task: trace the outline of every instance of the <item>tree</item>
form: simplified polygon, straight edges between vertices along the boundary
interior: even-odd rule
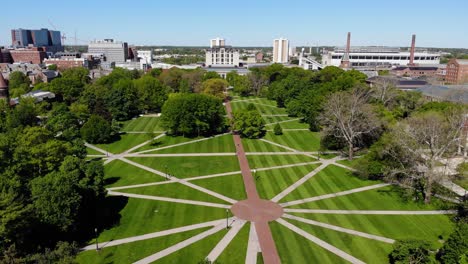
[[[154,78],[149,75],[146,75],[138,79],[133,80],[134,87],[136,88],[139,100],[141,105],[141,109],[148,111],[155,112],[160,112],[163,105],[166,100],[167,100],[169,91],[170,88],[161,84],[161,83],[158,79]]]
[[[240,110],[233,113],[233,125],[234,129],[240,132],[241,136],[249,138],[258,138],[264,135],[265,131],[264,126],[265,128],[265,122],[260,113],[256,110]]]
[[[464,221],[458,223],[454,231],[449,237],[442,248],[440,252],[439,256],[442,262],[446,264],[455,264],[459,263],[460,259],[468,257],[468,222],[462,222]]]
[[[395,161],[388,164],[385,169],[385,174],[388,178],[396,180],[406,185],[413,186],[417,191],[421,191],[424,196],[425,203],[429,203],[432,196],[432,191],[435,183],[439,183],[444,180],[447,176],[437,165],[440,160],[451,153],[456,153],[460,137],[462,125],[465,119],[463,111],[453,109],[442,114],[433,111],[416,114],[392,127],[387,138],[386,144],[382,147],[381,154]]]
[[[114,84],[106,98],[106,104],[108,107],[109,111],[112,115],[112,118],[120,121],[123,120],[127,120],[137,115],[140,111],[140,104],[138,96],[137,91],[134,86],[132,80],[128,79],[121,79]]]
[[[273,130],[274,130],[274,134],[277,135],[282,135],[283,133],[282,129],[279,123],[276,123]]]
[[[369,93],[365,89],[359,88],[355,88],[351,91],[348,91],[335,93],[329,96],[323,112],[320,118],[325,134],[333,135],[334,137],[344,139],[348,146],[348,157],[351,161],[354,152],[354,148],[364,136],[378,131],[379,127],[379,121],[374,113],[372,106],[368,103]]]
[[[101,117],[96,115],[92,115],[89,119],[83,126],[81,129],[81,134],[84,140],[90,143],[104,143],[108,142],[111,137],[111,133],[112,131],[110,123]]]
[[[194,135],[210,135],[222,132],[226,127],[225,110],[222,104],[222,100],[211,95],[199,94],[172,94],[163,106],[161,116],[161,125],[172,134],[189,136]]]
[[[209,72],[205,72],[204,76],[203,74],[203,79],[201,80],[205,81],[211,79],[221,79],[221,76],[217,73],[213,71]]]
[[[225,99],[225,92],[228,85],[227,81],[223,79],[209,79],[203,82],[202,85],[202,89],[203,93],[215,96],[221,99]]]
[[[389,78],[382,78],[372,87],[371,92],[372,90],[372,96],[381,102],[385,106],[387,106],[393,99],[399,95],[399,91],[396,89],[396,85],[394,80]]]
[[[415,240],[401,240],[394,243],[393,247],[393,251],[389,255],[390,263],[399,264],[417,264],[430,263],[431,261],[430,250],[431,243],[427,241]]]
[[[18,71],[13,71],[9,76],[9,81],[8,86],[9,84],[9,89],[14,89],[21,88],[28,92],[30,91],[30,87],[31,83],[30,79],[22,72]]]
[[[50,64],[52,65],[48,65],[47,68],[48,70],[57,71],[58,68],[56,64]]]

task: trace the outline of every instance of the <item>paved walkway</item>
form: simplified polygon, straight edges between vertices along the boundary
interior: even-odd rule
[[[294,118],[292,119],[285,120],[277,122],[276,122],[265,124],[265,126],[273,125],[283,123],[295,121],[302,119],[300,118]]]
[[[171,145],[157,148],[137,152],[137,154],[139,154],[156,151],[165,149],[172,148],[184,145],[191,144],[207,140],[217,137],[223,136],[230,133],[223,133],[225,134],[221,134],[211,137],[210,137],[194,140],[189,141]]]
[[[284,226],[289,229],[296,233],[313,242],[323,248],[350,262],[360,264],[366,263],[362,261],[337,248],[326,242],[297,227],[282,219],[277,219],[276,221]]]
[[[255,225],[251,224],[250,226],[249,237],[248,241],[246,257],[245,264],[256,264],[257,260],[257,254],[262,251],[261,250],[259,243],[257,234],[255,229]]]
[[[311,209],[295,209],[285,208],[284,211],[291,213],[300,213],[323,214],[346,214],[369,215],[434,215],[451,214],[455,214],[458,212],[455,210],[441,210],[425,211],[421,210],[409,211],[387,210],[333,210]]]
[[[235,219],[233,224],[231,225],[229,230],[226,234],[218,243],[207,256],[207,259],[213,262],[217,259],[230,243],[242,228],[245,224],[247,222],[239,219]]]
[[[220,224],[226,222],[223,218],[222,220],[218,220],[200,223],[171,229],[151,233],[138,236],[131,237],[115,240],[103,242],[99,242],[100,249],[119,245],[144,240],[165,236],[169,235],[188,231],[202,228],[207,227],[213,227]],[[80,249],[85,251],[88,250],[96,250],[96,244],[92,244]]]
[[[221,223],[211,229],[178,243],[159,252],[149,256],[134,263],[135,264],[148,264],[156,261],[175,252],[192,244],[203,239],[220,231],[226,228],[226,225],[223,223]],[[197,260],[190,260],[193,261],[199,261]]]
[[[131,198],[135,198],[151,200],[163,201],[177,203],[196,205],[211,207],[224,208],[229,208],[232,206],[222,204],[207,202],[191,200],[180,199],[176,198],[163,197],[150,195],[145,195],[129,193],[125,193],[112,191],[108,191],[108,195],[117,196],[122,196]]]
[[[233,152],[220,152],[218,153],[182,153],[162,154],[152,154],[132,153],[126,154],[125,157],[197,157],[202,156],[206,157],[215,156],[234,156],[237,154]]]
[[[336,231],[345,233],[362,237],[379,241],[392,244],[396,241],[395,240],[388,238],[380,236],[370,234],[358,231],[345,228],[333,225],[320,222],[300,217],[287,214],[286,214],[282,217],[286,218],[291,219],[302,222],[308,224],[318,226]]]
[[[391,185],[391,184],[387,183],[383,183],[381,184],[377,184],[369,186],[357,188],[345,191],[329,194],[314,197],[293,201],[280,204],[284,207],[301,204],[310,202],[315,201],[331,198],[347,195],[359,192],[367,191],[370,190],[380,188]]]
[[[281,262],[277,251],[275,243],[273,239],[271,231],[267,221],[259,221],[254,223],[256,231],[258,236],[259,242],[262,252],[264,262],[270,264],[276,264]],[[244,151],[240,136],[236,134],[233,134],[234,141],[243,178],[248,200],[260,200],[259,196],[257,192],[255,182],[250,169],[247,158]],[[229,118],[232,118],[232,111],[231,106],[228,100],[225,105]]]

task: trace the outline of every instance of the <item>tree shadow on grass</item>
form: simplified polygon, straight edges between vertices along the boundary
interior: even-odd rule
[[[118,177],[107,177],[109,178],[105,178],[104,181],[104,186],[107,186],[115,183],[122,178]]]

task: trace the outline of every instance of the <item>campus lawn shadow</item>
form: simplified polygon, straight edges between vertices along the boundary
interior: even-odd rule
[[[120,181],[120,177],[108,177],[110,178],[105,178],[104,181],[104,186],[110,185],[118,181],[119,179]]]

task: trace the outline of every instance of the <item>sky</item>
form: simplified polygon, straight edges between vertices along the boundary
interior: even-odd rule
[[[18,28],[36,29],[41,28],[57,29],[66,34],[65,44],[75,44],[75,32],[77,37],[76,43],[84,45],[91,40],[111,38],[138,45],[208,46],[210,38],[221,37],[226,39],[227,45],[238,46],[272,46],[273,39],[281,37],[289,39],[292,46],[345,46],[347,31],[352,33],[351,46],[410,46],[412,33],[417,35],[416,46],[421,47],[468,48],[468,0],[393,0],[389,1],[369,0],[232,0],[228,1],[224,0],[141,0],[125,1],[121,0],[37,1],[24,0],[20,1],[2,1],[0,16],[0,45],[11,45],[11,29]]]

